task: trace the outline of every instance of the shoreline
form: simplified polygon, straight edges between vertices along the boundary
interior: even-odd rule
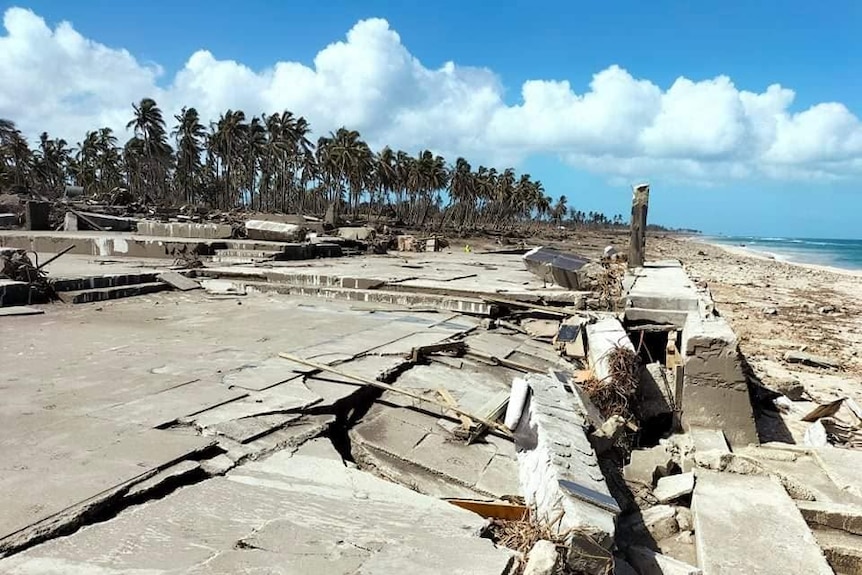
[[[722,250],[736,256],[746,257],[757,260],[780,264],[785,264],[806,269],[824,272],[828,272],[840,275],[852,277],[862,277],[862,269],[853,269],[817,264],[798,262],[785,259],[781,259],[774,254],[745,247],[729,245],[710,241],[704,238],[692,237],[679,238],[681,239],[708,245]]]

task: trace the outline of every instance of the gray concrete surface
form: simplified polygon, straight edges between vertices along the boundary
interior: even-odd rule
[[[511,564],[513,553],[477,536],[485,521],[477,515],[345,466],[333,452],[318,444],[294,453],[281,452],[265,460],[244,465],[224,476],[182,489],[162,499],[128,509],[110,521],[87,527],[68,537],[58,538],[0,562],[0,573],[35,575],[54,573],[201,573],[344,574],[439,573],[503,575]]]
[[[804,573],[814,575],[829,575],[833,573],[814,537],[798,509],[777,480],[772,477],[703,471],[698,472],[692,507],[693,511],[699,564],[705,575],[785,575],[789,573]]]
[[[388,345],[394,354],[403,352],[414,334],[429,331],[438,340],[474,326],[473,322],[453,315],[358,311],[331,301],[319,307],[314,300],[249,296],[242,301],[209,299],[201,291],[143,296],[130,300],[73,306],[44,306],[48,313],[0,323],[0,354],[4,359],[0,413],[6,431],[0,445],[0,495],[5,503],[0,522],[0,549],[12,550],[78,524],[87,513],[117,507],[118,499],[182,460],[208,460],[223,451],[234,460],[245,460],[298,444],[323,431],[335,420],[335,415],[303,416],[302,411],[319,406],[323,413],[337,411],[333,405],[356,392],[358,386],[310,378],[306,385],[297,366],[277,357],[278,352],[308,353],[319,361],[344,361]],[[360,361],[355,368],[371,379],[393,364],[393,356]],[[167,472],[164,481],[178,475]]]

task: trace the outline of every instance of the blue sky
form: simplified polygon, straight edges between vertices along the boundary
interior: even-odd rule
[[[408,73],[416,85],[382,76],[379,85],[369,82],[386,105],[378,108],[365,91],[325,108],[293,111],[310,116],[313,127],[333,116],[356,120],[371,139],[389,137],[406,146],[415,140],[446,153],[462,153],[474,163],[511,161],[543,182],[550,195],[565,194],[580,210],[628,213],[631,183],[645,179],[652,183],[651,221],[668,225],[699,228],[709,233],[857,238],[856,214],[862,207],[862,133],[857,116],[862,108],[860,85],[862,3],[839,0],[825,5],[811,2],[524,2],[397,2],[340,0],[325,2],[201,1],[128,3],[79,0],[0,3],[0,12],[16,6],[32,10],[58,38],[57,24],[67,20],[81,37],[113,50],[126,49],[135,63],[115,59],[102,65],[98,50],[81,64],[75,59],[92,44],[57,55],[37,40],[32,21],[5,33],[29,49],[46,51],[37,63],[7,73],[52,90],[52,80],[76,86],[57,107],[58,118],[75,111],[61,108],[76,96],[96,94],[106,108],[95,117],[108,123],[121,120],[109,97],[98,92],[113,79],[121,85],[117,102],[140,99],[152,81],[167,103],[182,96],[208,98],[197,84],[176,79],[197,50],[207,50],[212,57],[191,68],[202,78],[221,78],[221,92],[210,97],[213,109],[220,103],[255,106],[255,95],[243,93],[243,71],[217,63],[233,60],[264,76],[277,62],[295,62],[314,69],[316,56],[366,18],[384,18],[400,38],[400,46],[387,45],[375,53],[374,65],[386,67],[387,57],[402,48],[433,72],[451,60],[461,72],[454,75],[438,74],[440,86],[426,86],[422,70]],[[529,80],[566,81],[575,99],[594,89],[594,76],[614,65],[625,72],[619,91],[602,91],[603,107],[573,113],[572,138],[552,125],[579,104],[547,99],[553,86],[546,84],[531,113],[522,112],[522,85]],[[620,126],[613,123],[614,110],[622,101],[637,104],[636,82],[648,82],[656,94],[669,95],[680,77],[706,89],[688,115],[673,114],[657,129],[659,111],[685,105],[668,96],[651,112],[621,114]],[[726,103],[727,90],[764,94],[773,83],[793,91],[792,102],[776,96],[786,130],[775,132],[773,116]],[[288,75],[277,91],[303,93],[267,96],[266,102],[317,102],[320,92],[304,97],[303,75]],[[460,89],[449,91],[454,79],[497,93],[500,103],[476,105],[476,117],[462,117],[477,101]],[[0,86],[0,111],[27,129],[26,109],[15,107],[23,92],[5,94]],[[430,94],[451,94],[453,107],[416,120]],[[79,129],[77,125],[53,118],[50,100],[40,106],[40,120],[59,131]],[[414,123],[376,129],[388,121],[387,110],[407,110]],[[389,32],[378,27],[363,34],[365,50],[376,49]],[[800,113],[828,102],[840,103],[845,110],[821,109],[806,120]],[[449,122],[463,130],[455,135],[421,133],[422,125],[443,132]],[[38,77],[37,70],[51,70],[50,58],[63,59],[63,72]],[[587,118],[604,113],[610,117],[578,133]],[[154,63],[163,69],[159,78],[149,78],[144,70]],[[66,79],[66,70],[79,68],[82,78]],[[326,114],[326,109],[351,109],[352,115]],[[620,168],[630,156],[638,158],[630,167]],[[764,140],[749,150],[754,135]],[[627,147],[626,138],[645,143]],[[90,69],[95,88],[86,86]],[[726,83],[709,83],[725,75]]]

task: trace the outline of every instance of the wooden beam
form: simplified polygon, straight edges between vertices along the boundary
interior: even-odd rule
[[[512,432],[505,426],[495,421],[488,421],[476,415],[456,407],[450,406],[443,402],[432,399],[405,389],[401,389],[389,384],[348,373],[335,368],[286,353],[278,353],[281,358],[310,367],[318,371],[328,372],[344,378],[353,380],[366,385],[412,398],[418,401],[427,403],[443,409],[452,411],[459,415],[464,415],[510,438],[513,437]]]
[[[642,267],[644,263],[644,257],[646,236],[647,216],[649,197],[649,184],[634,185],[633,192],[631,226],[631,231],[629,247],[628,266],[630,268]]]

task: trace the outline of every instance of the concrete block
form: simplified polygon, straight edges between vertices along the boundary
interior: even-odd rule
[[[659,445],[648,449],[640,449],[632,451],[630,458],[630,463],[625,466],[623,472],[625,480],[637,482],[652,487],[658,478],[668,475],[673,462],[672,456],[665,446]]]
[[[248,220],[245,225],[247,234],[250,239],[271,241],[290,242],[300,241],[304,239],[306,232],[304,228],[298,225],[267,221],[257,220]]]
[[[724,433],[721,429],[712,429],[693,426],[687,431],[690,437],[695,451],[717,451],[725,453],[730,452]]]
[[[626,276],[629,287],[626,296],[627,308],[638,308],[654,310],[661,310],[691,312],[698,312],[700,305],[700,296],[696,287],[690,279],[678,261],[668,261],[664,262],[651,262]]]
[[[645,547],[638,546],[634,546],[627,549],[627,556],[628,558],[641,575],[703,575],[704,572],[699,568],[685,563],[663,554],[657,553]]]
[[[368,241],[374,239],[377,231],[371,227],[342,227],[338,229],[337,236],[346,240],[359,241]]]
[[[553,542],[545,540],[541,540],[536,542],[528,554],[527,562],[522,575],[553,575],[557,566],[558,554],[556,546]]]
[[[797,506],[809,525],[819,525],[825,527],[842,530],[853,534],[862,535],[862,505],[848,505],[829,502],[815,501],[798,501]]]
[[[657,541],[668,538],[679,532],[679,525],[676,518],[676,511],[674,507],[666,505],[658,505],[642,511],[641,514],[643,525],[653,538]]]
[[[17,214],[11,213],[0,213],[0,228],[9,228],[14,227],[18,225],[18,218]]]
[[[64,231],[78,231],[79,228],[78,223],[78,218],[76,214],[71,212],[66,212],[64,219]]]
[[[811,531],[791,498],[777,480],[767,476],[699,471],[692,504],[699,564],[705,575],[785,575],[789,573],[803,573],[813,575],[829,575],[833,573]]]
[[[685,507],[676,507],[676,518],[681,532],[688,532],[693,531],[693,516],[690,509]]]
[[[667,476],[659,479],[653,493],[660,503],[666,503],[680,498],[693,492],[695,483],[695,477],[693,472]]]
[[[646,324],[671,325],[682,330],[688,317],[688,311],[660,310],[655,309],[633,308],[627,308],[624,312],[624,321],[626,325],[637,324]]]
[[[683,352],[685,360],[685,383],[682,402],[683,424],[686,429],[692,426],[722,429],[732,447],[742,447],[759,441],[749,395],[747,378],[745,374],[736,336],[723,318],[717,317],[704,320],[697,314],[690,314],[683,332]]]

